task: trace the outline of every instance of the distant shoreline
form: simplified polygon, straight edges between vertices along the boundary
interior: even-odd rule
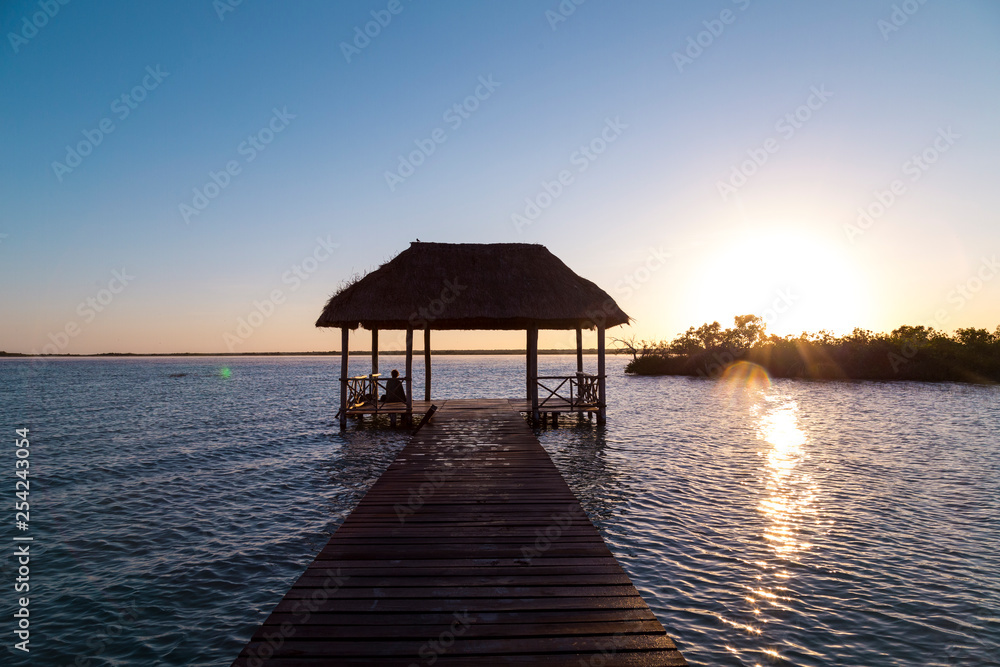
[[[0,358],[106,358],[129,357],[251,357],[274,356],[341,356],[341,351],[285,352],[246,352],[242,353],[224,352],[199,353],[191,352],[163,353],[105,353],[83,354],[43,354],[13,353],[0,351]],[[432,350],[432,355],[526,355],[526,350],[507,349],[505,350]],[[564,355],[577,353],[575,349],[560,349],[538,350],[538,355]],[[405,351],[379,351],[379,356],[405,356]],[[371,351],[357,351],[351,350],[348,356],[371,356]],[[597,354],[597,350],[593,348],[583,349],[583,354]],[[423,350],[413,350],[414,357],[423,356]],[[613,350],[608,350],[608,354],[615,354]]]

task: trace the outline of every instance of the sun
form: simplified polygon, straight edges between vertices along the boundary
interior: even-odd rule
[[[852,259],[836,245],[808,232],[791,229],[776,229],[758,233],[745,232],[730,236],[721,247],[708,249],[694,273],[694,280],[685,291],[690,296],[686,310],[693,313],[697,324],[717,320],[725,326],[731,326],[735,315],[752,313],[764,318],[768,333],[781,335],[828,330],[836,334],[847,334],[867,319],[868,304],[864,282]]]

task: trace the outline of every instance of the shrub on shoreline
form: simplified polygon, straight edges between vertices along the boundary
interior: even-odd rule
[[[902,326],[888,334],[856,329],[850,334],[837,337],[826,331],[781,337],[766,334],[762,319],[751,314],[735,317],[734,327],[723,330],[718,322],[690,328],[672,341],[620,341],[619,351],[633,354],[625,373],[640,375],[660,375],[719,376],[732,362],[747,361],[760,365],[773,377],[836,379],[950,381],[987,383],[1000,382],[1000,325],[994,332],[972,328],[958,329],[953,335],[923,326]]]

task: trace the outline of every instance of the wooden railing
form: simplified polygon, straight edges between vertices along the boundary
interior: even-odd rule
[[[400,402],[390,403],[381,403],[380,398],[387,393],[387,384],[390,378],[382,378],[379,373],[339,379],[341,383],[346,383],[347,393],[346,409],[349,410],[363,407],[372,409],[376,415],[382,407],[390,406],[399,407]],[[406,386],[407,377],[399,377],[398,380]]]
[[[571,376],[545,376],[537,378],[538,398],[538,406],[540,410],[550,402],[554,405],[557,401],[565,401],[570,409],[588,407],[599,407],[599,386],[601,376],[578,372]],[[561,404],[557,407],[566,408],[565,404]]]

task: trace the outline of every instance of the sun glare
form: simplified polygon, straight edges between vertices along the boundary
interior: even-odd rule
[[[753,235],[747,234],[732,237],[721,247],[709,251],[688,290],[690,300],[688,310],[694,314],[694,325],[717,320],[724,326],[732,326],[734,315],[753,313],[764,318],[768,333],[780,335],[829,330],[837,334],[849,333],[865,319],[867,308],[865,291],[857,269],[849,257],[838,248],[823,240],[798,231],[773,231]]]

